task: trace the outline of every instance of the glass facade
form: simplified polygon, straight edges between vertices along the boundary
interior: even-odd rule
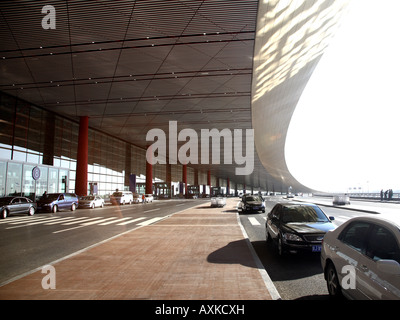
[[[0,196],[15,194],[20,194],[34,199],[44,193],[63,192],[75,192],[79,123],[73,121],[45,110],[19,99],[0,92]],[[93,129],[89,129],[88,166],[88,195],[92,191],[95,184],[98,195],[112,194],[115,190],[129,190],[129,181],[131,174],[136,176],[136,192],[144,193],[146,166],[146,150],[137,147],[126,142]],[[157,165],[153,165],[153,183],[161,185],[153,188],[155,193],[176,195],[179,191],[178,185],[182,180],[182,165]],[[188,186],[197,183],[206,184],[206,172],[196,172],[193,168],[187,167]],[[40,174],[35,180],[32,175],[32,171],[36,166]],[[166,183],[169,187],[161,183]]]

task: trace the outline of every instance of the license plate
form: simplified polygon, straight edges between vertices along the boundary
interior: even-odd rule
[[[321,252],[321,245],[313,245],[312,248],[312,252]]]

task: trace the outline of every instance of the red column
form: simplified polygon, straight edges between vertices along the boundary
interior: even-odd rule
[[[87,196],[88,180],[88,126],[89,120],[88,116],[80,116],[79,134],[78,139],[77,162],[76,176],[75,189],[75,193],[80,196]]]
[[[152,173],[153,175],[152,168],[152,164],[146,161],[146,180],[145,193],[148,194],[153,194]],[[151,148],[151,146],[147,147],[150,148]],[[148,153],[151,154],[152,154],[152,152]]]
[[[187,179],[187,165],[182,165],[182,178],[184,185],[185,198],[189,197],[188,196],[188,192]]]

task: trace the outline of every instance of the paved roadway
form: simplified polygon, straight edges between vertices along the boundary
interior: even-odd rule
[[[322,271],[319,254],[290,254],[283,257],[279,257],[275,246],[266,244],[265,239],[265,227],[266,215],[277,202],[294,201],[292,200],[286,200],[279,197],[268,197],[266,203],[266,213],[262,213],[240,214],[240,219],[256,252],[279,293],[282,299],[287,300],[299,299],[300,300],[324,300],[329,299],[328,293]],[[321,207],[327,215],[335,217],[334,224],[338,226],[352,217],[373,214],[363,211],[350,210],[339,207],[331,207],[332,199],[309,198],[307,199],[300,199],[309,202],[315,201],[320,204],[327,204]],[[352,206],[346,206],[347,208],[351,207],[355,209],[377,211],[384,206],[389,215],[398,205],[361,202],[357,205],[355,201],[352,201]]]
[[[0,284],[4,284],[14,278],[93,245],[111,238],[127,231],[157,222],[175,213],[198,204],[202,201],[210,201],[198,199],[199,200],[162,200],[151,203],[120,206],[107,206],[103,208],[87,209],[79,209],[73,212],[69,211],[53,213],[38,213],[31,217],[24,215],[14,215],[0,221]]]

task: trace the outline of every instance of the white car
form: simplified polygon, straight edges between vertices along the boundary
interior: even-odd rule
[[[211,207],[224,207],[226,204],[226,198],[221,196],[216,196],[211,198]]]
[[[152,194],[145,194],[145,202],[149,203],[147,202],[153,202],[154,198]]]
[[[96,207],[104,207],[104,199],[99,196],[95,196],[91,195],[93,196],[88,196],[82,197],[79,201],[79,208],[90,208],[92,209]]]
[[[362,300],[367,299],[400,299],[400,218],[389,220],[379,217],[362,217],[352,218],[334,230],[326,233],[323,242],[321,254],[321,263],[330,296],[335,298],[343,295],[350,299]]]

